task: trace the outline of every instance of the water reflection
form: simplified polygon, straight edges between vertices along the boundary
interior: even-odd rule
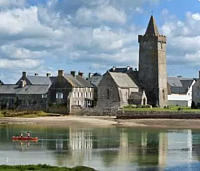
[[[190,165],[195,161],[200,160],[200,131],[184,130],[153,130],[129,128],[103,128],[99,129],[87,128],[81,128],[71,127],[66,129],[46,127],[39,127],[29,126],[30,127],[5,125],[0,127],[0,164],[31,164],[44,163],[53,165],[64,166],[86,165],[87,166],[93,167],[99,170],[145,170],[157,170],[161,171],[166,169],[170,170],[171,167],[177,167],[183,164]],[[30,130],[33,136],[39,136],[39,142],[23,141],[12,142],[11,136],[19,134],[17,133],[23,130]],[[16,156],[21,156],[17,158]]]

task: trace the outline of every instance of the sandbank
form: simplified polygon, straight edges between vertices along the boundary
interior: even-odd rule
[[[43,125],[47,125],[67,127],[73,127],[71,126],[80,127],[111,127],[115,126],[122,127],[140,127],[161,128],[177,128],[196,129],[200,129],[200,119],[194,119],[196,120],[188,119],[122,119],[116,119],[116,117],[102,116],[61,116],[57,117],[48,117],[26,118],[16,117],[4,118],[0,118],[0,124],[14,124]]]

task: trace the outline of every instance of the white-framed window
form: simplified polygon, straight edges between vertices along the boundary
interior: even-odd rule
[[[56,99],[63,99],[63,93],[59,92],[57,92],[56,95]]]
[[[85,98],[87,98],[87,94],[89,93],[85,92]]]
[[[92,98],[92,92],[90,92],[90,98]]]

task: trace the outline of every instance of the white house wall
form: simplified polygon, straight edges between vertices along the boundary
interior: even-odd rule
[[[191,107],[192,99],[192,88],[195,83],[195,82],[194,80],[187,93],[188,94],[174,94],[168,95],[168,105],[171,106],[177,106],[175,105],[182,106],[186,106]]]

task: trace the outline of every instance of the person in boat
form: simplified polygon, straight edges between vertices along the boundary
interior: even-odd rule
[[[23,136],[23,133],[21,131],[20,133],[20,138],[24,137]]]
[[[26,133],[28,138],[30,138],[30,132],[29,131]]]

